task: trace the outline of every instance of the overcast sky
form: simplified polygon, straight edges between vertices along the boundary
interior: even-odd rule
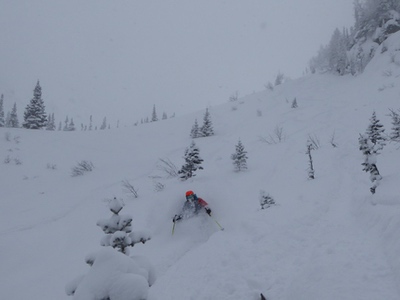
[[[112,123],[121,118],[127,125],[150,115],[154,103],[160,116],[164,110],[170,116],[173,112],[180,114],[228,101],[229,96],[238,91],[240,96],[263,90],[268,81],[273,82],[277,73],[281,72],[292,78],[301,77],[309,59],[317,53],[319,46],[328,42],[335,28],[349,27],[353,25],[352,0],[170,0],[148,0],[144,1],[124,0],[0,0],[0,91],[5,97],[5,110],[10,110],[13,102],[17,102],[21,122],[25,105],[32,97],[36,80],[40,80],[47,112],[54,112],[57,121],[64,120],[67,114],[83,123],[90,113],[100,123],[105,115]]]

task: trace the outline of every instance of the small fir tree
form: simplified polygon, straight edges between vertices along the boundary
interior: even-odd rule
[[[247,169],[247,160],[248,158],[246,154],[247,154],[247,151],[245,151],[244,147],[240,139],[239,139],[238,143],[235,147],[236,152],[231,155],[231,159],[233,160],[233,164],[236,172],[238,172]]]
[[[164,112],[163,111],[162,120],[166,120],[168,117],[166,113]]]
[[[315,179],[315,173],[313,163],[313,161],[311,153],[312,150],[315,150],[314,144],[309,140],[307,140],[307,149],[306,154],[307,154],[309,159],[308,176],[309,179]]]
[[[89,130],[92,130],[93,126],[92,119],[92,115],[90,115],[89,126]]]
[[[155,105],[153,105],[153,109],[152,114],[151,122],[155,122],[158,121],[157,112],[156,114],[156,109]]]
[[[5,127],[5,122],[4,105],[4,98],[3,93],[0,98],[0,127]]]
[[[384,138],[383,134],[385,130],[379,120],[377,119],[375,111],[374,111],[370,119],[370,123],[367,128],[366,131],[368,138],[372,143],[374,145],[373,149],[374,153],[378,153],[386,145],[385,140],[385,136]]]
[[[19,127],[19,123],[17,113],[17,107],[15,102],[13,106],[13,107],[10,114],[9,113],[8,127],[14,128],[18,128]]]
[[[66,118],[64,122],[63,132],[64,131],[68,131],[69,125],[69,119],[67,115]]]
[[[103,121],[100,127],[100,130],[105,130],[107,127],[107,120],[105,116],[103,119]]]
[[[196,118],[194,124],[195,125],[193,125],[191,130],[190,137],[194,139],[194,138],[198,138],[199,136],[199,128],[198,123]]]
[[[190,147],[186,148],[184,156],[185,163],[182,167],[178,172],[178,174],[181,174],[180,177],[182,180],[186,180],[197,175],[195,173],[198,169],[201,170],[204,168],[200,164],[204,161],[201,159],[199,154],[199,150],[194,141],[192,141]]]
[[[66,130],[70,131],[74,131],[76,130],[75,125],[73,119],[72,117],[68,125],[68,129]]]
[[[110,246],[127,255],[129,255],[129,247],[133,247],[137,243],[144,243],[150,239],[150,234],[146,231],[136,232],[132,232],[132,215],[124,215],[120,214],[121,210],[123,209],[124,205],[122,201],[114,197],[114,199],[110,201],[109,208],[113,215],[107,219],[102,219],[97,222],[97,226],[101,228],[106,235],[102,238],[101,243],[102,246]]]
[[[54,115],[54,113],[50,114],[49,114],[48,118],[48,122],[46,126],[46,130],[48,130],[52,131],[56,130],[55,120]]]
[[[45,111],[45,107],[44,103],[42,99],[42,94],[41,87],[39,81],[38,81],[34,90],[34,95],[30,102],[27,106],[24,115],[24,120],[23,127],[29,129],[40,129],[45,127],[47,123],[47,117]]]
[[[392,119],[392,130],[390,134],[390,140],[396,142],[400,142],[400,114],[392,109],[390,109],[390,116]],[[400,113],[400,110],[399,111]]]
[[[214,135],[213,127],[210,114],[208,108],[207,108],[203,118],[203,124],[201,128],[200,129],[200,135],[203,137],[211,136]]]
[[[362,163],[363,171],[370,173],[370,180],[373,184],[370,189],[371,193],[374,194],[382,178],[377,167],[377,156],[379,153],[374,149],[376,145],[373,144],[367,134],[363,135],[360,134],[359,141],[359,150],[363,152],[364,158],[364,162]]]
[[[121,201],[115,198],[109,202],[109,208],[113,214],[109,219],[102,219],[97,222],[106,235],[100,243],[104,246],[111,246],[119,250],[116,251],[108,247],[94,253],[87,255],[85,259],[86,263],[91,266],[89,272],[74,279],[67,284],[65,288],[67,295],[72,296],[76,299],[119,299],[142,300],[147,299],[148,291],[149,287],[153,285],[156,279],[155,268],[144,256],[128,256],[129,248],[137,243],[144,243],[150,239],[149,232],[132,232],[132,217],[128,215],[119,215],[124,205]]]
[[[272,196],[271,196],[264,191],[265,190],[260,190],[260,196],[259,200],[260,200],[261,209],[266,209],[274,205],[276,205],[275,201]]]

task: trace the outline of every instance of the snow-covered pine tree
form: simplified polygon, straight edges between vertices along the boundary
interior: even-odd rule
[[[199,153],[199,149],[196,145],[194,141],[192,141],[190,147],[186,148],[184,156],[185,163],[182,167],[178,172],[178,174],[181,174],[180,177],[182,180],[186,180],[196,175],[195,173],[198,169],[201,170],[204,168],[200,164],[204,161],[200,157]]]
[[[23,127],[29,129],[40,129],[45,127],[47,123],[47,117],[45,111],[45,106],[42,98],[42,94],[41,87],[39,81],[38,81],[34,90],[34,95],[29,104],[28,104],[24,113],[24,118]]]
[[[392,119],[392,130],[389,137],[390,137],[390,140],[396,142],[400,142],[400,110],[397,112],[392,109],[390,109],[390,116]]]
[[[373,144],[367,134],[363,135],[360,134],[359,141],[359,150],[363,152],[364,158],[364,162],[362,163],[363,171],[370,173],[370,180],[373,184],[370,189],[371,193],[374,194],[382,178],[376,165],[378,152],[374,149],[376,145]]]
[[[46,126],[46,130],[54,131],[56,128],[55,122],[54,113],[48,115],[48,121]]]
[[[367,136],[374,146],[372,150],[374,154],[375,152],[377,155],[379,151],[383,149],[383,148],[386,144],[385,142],[385,138],[383,134],[385,130],[380,122],[377,118],[376,116],[376,112],[374,111],[370,119],[370,123],[367,128],[366,131]]]
[[[162,116],[162,120],[166,120],[168,117],[166,113],[167,112],[163,112]]]
[[[107,120],[105,116],[103,119],[103,121],[100,127],[100,130],[105,130],[107,127]]]
[[[4,96],[5,95],[1,94],[0,101],[0,127],[5,127],[5,122],[4,105]]]
[[[17,114],[17,106],[15,102],[13,106],[13,107],[10,114],[9,113],[9,118],[7,124],[8,122],[8,127],[14,128],[18,128],[19,126],[19,122]]]
[[[92,115],[90,115],[89,126],[89,130],[92,130],[93,124],[92,119]]]
[[[69,121],[69,119],[67,115],[66,118],[64,122],[63,132],[64,131],[68,131]]]
[[[99,251],[87,255],[85,259],[86,263],[92,267],[86,275],[80,276],[69,282],[65,288],[66,294],[70,296],[74,296],[74,299],[89,299],[142,300],[147,299],[148,290],[154,283],[156,279],[155,269],[145,256],[136,256],[128,257],[129,247],[137,243],[144,243],[151,238],[148,232],[133,232],[131,227],[132,217],[128,215],[120,215],[119,213],[123,207],[123,202],[114,198],[109,204],[109,208],[113,214],[110,219],[99,220],[97,223],[107,235],[101,241],[103,246],[112,246],[120,251],[116,251],[108,247],[104,248]]]
[[[306,153],[308,156],[309,160],[308,177],[310,179],[315,179],[315,173],[313,163],[313,161],[311,153],[312,150],[316,150],[315,149],[314,145],[311,140],[307,140],[307,149]]]
[[[194,138],[198,138],[200,133],[199,132],[199,128],[198,123],[196,118],[194,124],[195,125],[193,125],[190,133],[190,137],[194,139]]]
[[[119,214],[124,206],[123,202],[115,197],[109,202],[109,208],[113,215],[107,219],[102,219],[97,222],[97,226],[101,228],[106,235],[102,238],[101,243],[102,246],[110,246],[127,255],[129,255],[129,247],[133,247],[137,243],[144,243],[151,239],[150,235],[148,231],[140,231],[132,232],[132,216]]]
[[[203,124],[200,129],[200,136],[205,137],[214,135],[214,132],[210,114],[208,108],[206,108],[206,111],[203,118]]]
[[[68,125],[68,129],[66,130],[70,131],[74,131],[76,130],[75,125],[73,119],[72,117]]]
[[[271,206],[276,204],[274,199],[273,198],[273,197],[268,194],[263,190],[260,190],[260,201],[261,209],[265,209],[271,207]]]
[[[156,108],[154,104],[153,106],[152,115],[151,122],[155,122],[158,121],[157,113],[156,112]]]
[[[231,156],[232,161],[233,159],[233,164],[236,172],[238,172],[247,169],[247,160],[248,158],[246,154],[247,154],[247,150],[246,152],[245,149],[240,139],[239,139],[238,143],[235,147],[235,154],[234,152]]]
[[[0,127],[5,127],[6,125],[6,119],[4,117],[4,96],[5,95],[1,94],[0,101]]]

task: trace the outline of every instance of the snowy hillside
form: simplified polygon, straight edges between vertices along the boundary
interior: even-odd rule
[[[110,216],[106,201],[115,197],[123,199],[126,205],[124,212],[133,215],[133,229],[150,229],[153,238],[145,244],[133,247],[130,254],[146,256],[153,264],[158,278],[149,290],[148,299],[260,299],[261,292],[269,299],[322,300],[353,299],[372,300],[400,300],[400,201],[399,144],[389,143],[378,157],[378,166],[383,178],[374,196],[370,194],[368,174],[362,171],[362,154],[358,149],[358,135],[364,132],[374,110],[389,134],[391,127],[388,108],[400,109],[400,34],[396,34],[386,41],[387,51],[375,57],[360,77],[323,75],[315,75],[287,82],[274,90],[257,93],[233,103],[210,108],[215,136],[195,139],[204,160],[203,167],[193,179],[183,182],[158,170],[159,159],[170,159],[179,169],[183,163],[182,155],[191,142],[189,134],[195,118],[202,120],[203,110],[185,116],[117,130],[74,132],[55,132],[0,128],[0,182],[2,195],[0,205],[0,299],[73,299],[65,294],[65,285],[75,277],[90,270],[84,262],[85,255],[101,248],[99,242],[103,234],[96,224],[97,220]],[[172,218],[183,206],[185,191],[191,189],[208,202],[215,218],[226,230],[221,231],[213,219],[205,215],[178,223],[172,236]],[[248,170],[234,173],[231,157],[239,138],[248,152]],[[320,148],[312,152],[316,178],[309,181],[307,173],[306,141],[310,136],[319,142]],[[82,176],[71,177],[71,168],[83,160],[92,161],[94,170]],[[264,190],[274,198],[277,205],[264,210],[260,210],[259,191]],[[124,191],[122,183],[125,179],[133,184],[140,196],[136,199]],[[267,143],[277,128],[282,130],[284,139],[279,143]],[[156,182],[166,187],[157,193],[154,189]],[[298,104],[297,108],[290,107],[295,97]]]

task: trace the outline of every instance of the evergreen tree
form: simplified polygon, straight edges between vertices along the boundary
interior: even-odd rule
[[[158,121],[157,112],[156,114],[156,109],[155,105],[153,105],[153,109],[152,114],[151,122],[155,122]]]
[[[92,115],[90,115],[89,129],[90,130],[92,130],[93,125],[92,122]]]
[[[195,171],[204,169],[201,165],[202,161],[204,160],[200,158],[199,151],[194,141],[192,141],[190,147],[186,148],[184,156],[185,163],[182,167],[180,171],[177,173],[182,175],[179,177],[183,180],[186,180],[190,178],[196,176]]]
[[[246,154],[247,154],[247,151],[245,151],[244,147],[240,139],[239,139],[238,143],[235,147],[236,152],[231,155],[231,159],[233,160],[234,168],[235,166],[235,171],[241,171],[247,169],[247,160],[248,158]]]
[[[61,121],[59,122],[58,131],[60,131],[62,130],[62,122]]]
[[[260,201],[261,209],[265,209],[271,207],[271,206],[276,204],[274,199],[273,198],[273,197],[268,194],[263,190],[260,190]]]
[[[54,113],[48,115],[48,121],[46,126],[46,130],[54,131],[56,128],[55,122]]]
[[[390,111],[390,115],[392,119],[392,130],[390,134],[390,139],[391,141],[400,142],[400,113],[399,115],[400,109],[399,112],[397,112],[392,109]]]
[[[75,125],[73,121],[73,119],[72,117],[68,125],[68,129],[66,130],[71,131],[75,131]]]
[[[364,162],[362,163],[363,171],[370,173],[370,180],[373,184],[370,189],[371,193],[374,194],[382,178],[377,167],[377,157],[378,153],[375,147],[377,146],[372,143],[367,135],[360,135],[359,140],[359,150],[363,152],[364,158]]]
[[[207,108],[203,118],[203,124],[201,128],[200,129],[200,136],[205,137],[214,135],[213,127],[210,114],[208,108]]]
[[[34,90],[34,97],[31,99],[30,104],[27,105],[24,115],[24,120],[23,127],[30,129],[40,129],[46,126],[47,122],[47,117],[45,111],[45,106],[42,97],[41,87],[39,81],[38,81],[36,86]]]
[[[67,115],[66,118],[64,122],[63,132],[64,131],[68,131],[69,123],[69,119]]]
[[[315,150],[315,148],[311,140],[307,140],[307,149],[306,153],[308,156],[309,160],[308,177],[310,179],[315,179],[315,173],[312,156],[311,153],[312,150]]]
[[[168,118],[166,113],[164,112],[163,111],[162,120],[164,120]]]
[[[198,138],[199,136],[199,127],[197,121],[197,119],[195,119],[194,125],[193,125],[191,130],[190,137],[194,139],[194,138]]]
[[[8,110],[7,115],[5,121],[5,127],[9,127],[8,128],[12,126],[10,126],[11,122],[11,112],[9,111]]]
[[[105,116],[103,119],[103,121],[100,127],[100,130],[105,130],[107,127],[107,120]]]
[[[4,98],[3,93],[0,98],[0,127],[5,127],[5,122],[4,105]]]
[[[97,224],[103,231],[107,235],[102,238],[101,243],[102,246],[110,246],[127,255],[129,255],[129,247],[133,247],[137,243],[144,243],[150,239],[150,235],[147,231],[139,232],[132,232],[132,216],[119,214],[122,209],[123,209],[124,205],[122,201],[115,198],[109,202],[109,208],[113,215],[108,219],[103,219],[98,221]]]
[[[17,107],[15,102],[13,106],[13,107],[9,116],[8,127],[14,128],[18,128],[19,127],[19,123],[17,113]]]
[[[383,134],[385,130],[380,122],[377,118],[376,116],[376,112],[374,111],[370,119],[370,123],[367,128],[366,133],[367,136],[374,146],[373,152],[378,154],[378,151],[382,150],[385,145],[385,138]]]

